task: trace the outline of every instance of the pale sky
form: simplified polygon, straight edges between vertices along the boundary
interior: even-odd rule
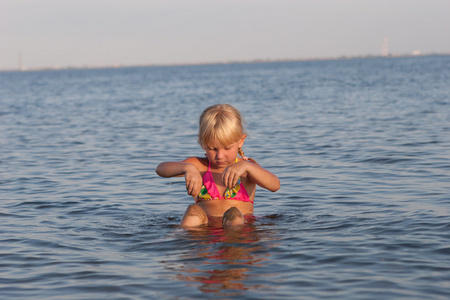
[[[417,49],[425,54],[434,53],[450,53],[450,0],[214,0],[0,0],[0,69],[18,69],[20,56],[24,68],[59,67],[201,63],[267,59],[300,59],[368,55],[380,55],[383,39],[387,36],[389,43],[389,52],[395,54],[410,54]]]

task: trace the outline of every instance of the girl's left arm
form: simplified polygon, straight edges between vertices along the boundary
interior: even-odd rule
[[[235,186],[239,177],[247,173],[247,178],[255,183],[260,186],[270,191],[275,192],[280,188],[280,181],[278,177],[273,174],[256,163],[251,162],[247,161],[241,161],[230,166],[223,172],[222,177],[223,181],[226,186],[231,188]]]

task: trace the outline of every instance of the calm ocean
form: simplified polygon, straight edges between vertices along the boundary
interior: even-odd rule
[[[83,70],[0,72],[0,294],[2,299],[336,299],[449,299],[450,292],[450,55],[402,58],[376,58],[322,61]],[[228,231],[212,226],[191,232],[178,227],[185,208],[193,202],[186,193],[183,178],[167,179],[158,177],[154,170],[159,162],[204,155],[196,139],[198,118],[203,108],[216,103],[231,103],[245,115],[249,135],[244,148],[246,154],[280,177],[282,186],[276,194],[257,188],[254,220],[240,230]]]

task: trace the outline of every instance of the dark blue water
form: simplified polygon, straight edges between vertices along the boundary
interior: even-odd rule
[[[310,299],[449,299],[450,289],[450,55],[407,58],[381,58],[306,62],[27,72],[0,72],[0,294],[2,299]],[[246,154],[280,177],[283,188],[275,194],[258,189],[255,201],[255,219],[240,230],[230,232],[214,225],[190,233],[178,226],[185,207],[193,201],[185,192],[183,178],[161,179],[153,172],[159,162],[204,154],[196,142],[198,116],[205,107],[216,103],[230,103],[240,109],[246,118],[249,135],[245,147]]]

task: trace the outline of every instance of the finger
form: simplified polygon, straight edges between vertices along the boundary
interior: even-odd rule
[[[199,186],[198,184],[194,184],[192,187],[191,194],[193,196],[195,196],[199,194],[200,190],[199,191]]]
[[[192,196],[196,196],[200,193],[202,186],[203,183],[201,182],[191,182],[187,188],[188,192],[188,194]]]
[[[194,196],[195,196],[195,186],[192,187],[191,186],[188,192],[189,195]]]
[[[237,174],[235,174],[233,178],[232,187],[234,188],[237,184],[239,179],[239,175]]]
[[[195,187],[193,191],[193,192],[192,196],[196,196],[200,194],[201,188]]]
[[[186,189],[188,194],[191,195],[192,195],[193,189],[195,185],[191,182],[190,182],[186,184]]]
[[[232,174],[229,172],[225,172],[222,177],[224,178],[222,178],[224,185],[228,188],[230,188],[233,182],[233,174]]]
[[[225,184],[227,188],[232,188],[236,185],[234,184],[235,182],[235,176],[234,174],[230,174],[227,176],[226,183],[224,181],[224,185]]]
[[[189,195],[191,195],[191,193],[190,186],[188,185],[186,185],[186,190]]]
[[[226,169],[222,172],[222,181],[225,187],[228,187],[228,168]]]
[[[230,188],[234,188],[236,186],[238,179],[237,175],[235,174],[233,177]]]

